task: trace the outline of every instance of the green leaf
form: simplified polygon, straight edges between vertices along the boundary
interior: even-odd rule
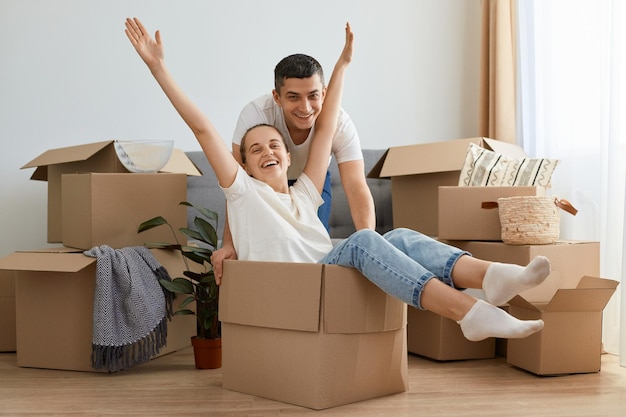
[[[188,280],[184,278],[175,278],[174,280],[170,281],[163,279],[159,281],[162,286],[168,290],[175,293],[188,294],[193,294],[193,287],[192,283]]]
[[[137,232],[140,233],[147,230],[166,224],[168,224],[167,220],[161,216],[160,216],[153,218],[142,223],[140,225]]]
[[[187,251],[183,251],[182,253],[184,257],[185,257],[203,266],[205,262],[210,262],[210,254],[208,260],[205,255],[202,255],[195,252]]]
[[[201,236],[201,241],[202,241],[210,245],[214,248],[216,248],[218,239],[216,230],[215,230],[214,226],[202,218],[196,217],[194,220],[194,224],[198,230],[197,230]]]
[[[203,216],[210,220],[216,221],[217,223],[218,219],[218,215],[215,211],[199,206],[197,206],[189,202],[182,202],[179,204],[194,208],[196,210]]]
[[[196,240],[203,241],[203,239],[199,232],[196,231],[191,229],[185,228],[180,228],[179,231],[185,235],[191,238]]]
[[[150,248],[166,249],[173,250],[181,250],[181,245],[179,244],[175,244],[164,242],[146,242],[144,245],[145,247]]]
[[[195,315],[195,312],[191,310],[187,309],[183,309],[185,310],[179,310],[174,313],[174,315]]]
[[[213,275],[213,274],[212,270],[210,273],[197,273],[190,271],[183,271],[183,275],[198,282],[203,282],[203,278],[207,276],[209,274]]]
[[[191,297],[188,297],[184,300],[183,300],[179,306],[179,309],[182,309],[191,303],[195,301],[195,299],[193,296],[189,296]]]

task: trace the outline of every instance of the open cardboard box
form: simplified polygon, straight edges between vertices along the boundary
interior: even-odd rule
[[[224,278],[221,285],[219,318],[222,323],[222,382],[224,388],[314,409],[322,409],[406,391],[408,382],[406,339],[406,304],[386,294],[354,269],[334,265],[241,261],[225,261],[224,266]]]
[[[16,330],[17,366],[26,367],[96,372],[91,366],[93,302],[96,276],[96,259],[69,248],[52,248],[39,251],[23,252],[16,252],[0,260],[0,270],[15,271]],[[157,356],[176,351],[191,346],[190,338],[196,334],[195,316],[176,316],[168,324],[167,344]],[[181,276],[185,266],[180,255],[172,251],[153,249],[153,253],[157,259],[168,271],[172,277]],[[183,298],[177,298],[174,309],[181,302]]]
[[[501,242],[471,241],[445,241],[449,244],[471,253],[475,257],[491,261],[516,264],[524,266],[537,256],[546,256],[550,261],[552,271],[543,283],[533,288],[523,291],[520,295],[530,302],[548,302],[559,289],[576,288],[582,275],[596,276],[600,275],[600,243],[584,241],[559,241],[553,244],[543,245],[508,245]],[[484,298],[484,293],[480,292]]]
[[[441,361],[495,358],[495,337],[476,342],[470,341],[464,337],[460,327],[455,321],[426,310],[419,310],[409,305],[407,319],[407,346],[408,352]]]
[[[47,240],[51,243],[62,243],[62,205],[61,198],[62,174],[91,172],[106,173],[128,173],[117,157],[114,147],[114,140],[98,142],[48,150],[26,164],[22,168],[36,168],[30,179],[48,181],[48,223]],[[171,158],[161,172],[180,173],[196,176],[201,174],[197,168],[181,150],[174,149]]]
[[[509,302],[509,313],[516,317],[524,320],[535,319],[544,319],[544,330],[522,339],[509,339],[507,346],[507,363],[539,375],[551,375],[599,372],[601,368],[602,338],[602,312],[619,283],[613,280],[584,276],[575,289],[559,289],[548,303],[531,303],[522,297],[517,296]]]
[[[501,241],[501,225],[498,208],[482,208],[482,204],[486,202],[497,202],[499,198],[518,196],[545,196],[546,192],[545,188],[532,186],[506,186],[502,187],[496,186],[443,186],[439,187],[438,202],[439,211],[438,220],[438,235],[439,239],[465,240]]]
[[[146,242],[175,242],[171,229],[165,226],[154,228],[141,233],[136,232],[142,222],[161,215],[170,223],[179,242],[183,242],[187,239],[179,232],[179,228],[187,227],[187,208],[178,203],[187,200],[187,178],[186,174],[155,173],[120,174],[110,173],[62,174],[61,210],[62,216],[62,242],[64,246],[88,250],[95,246],[106,245],[116,249],[128,246],[142,245]]]
[[[404,227],[419,231],[430,236],[437,236],[439,220],[438,191],[439,186],[457,186],[461,172],[470,143],[474,143],[496,152],[512,156],[526,154],[518,146],[489,138],[476,137],[470,138],[394,147],[390,147],[370,171],[367,176],[371,178],[391,178],[393,223],[395,228]]]

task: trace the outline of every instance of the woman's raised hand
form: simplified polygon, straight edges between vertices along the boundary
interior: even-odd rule
[[[352,61],[353,45],[354,35],[352,31],[349,23],[346,23],[346,27],[345,30],[346,36],[344,48],[340,56],[339,61],[341,63],[348,64]]]
[[[125,24],[126,28],[125,32],[131,43],[139,55],[149,68],[152,68],[164,60],[164,56],[163,47],[161,41],[160,33],[157,29],[155,33],[155,39],[152,39],[148,32],[139,19],[135,18],[127,18]]]

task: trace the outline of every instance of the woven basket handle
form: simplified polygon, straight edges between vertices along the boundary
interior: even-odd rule
[[[555,197],[554,202],[556,206],[565,211],[575,216],[578,211],[568,200],[563,199],[559,199]],[[481,203],[481,209],[491,209],[498,208],[498,201],[486,201]]]

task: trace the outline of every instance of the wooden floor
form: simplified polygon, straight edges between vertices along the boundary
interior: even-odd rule
[[[505,358],[441,363],[409,355],[409,390],[404,393],[319,411],[221,389],[221,370],[194,370],[191,349],[185,349],[156,359],[127,371],[109,374],[17,368],[15,353],[0,354],[0,416],[225,416],[304,416],[308,415],[373,417],[378,416],[568,416],[626,416],[626,368],[620,367],[618,357],[611,355],[602,355],[602,371],[598,373],[550,377],[539,377],[506,364]]]

